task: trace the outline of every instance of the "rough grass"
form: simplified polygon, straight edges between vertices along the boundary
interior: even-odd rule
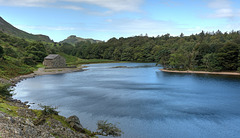
[[[42,115],[42,111],[40,110],[33,109],[32,111],[36,114],[37,118],[38,118]]]
[[[12,106],[6,103],[8,102],[4,100],[5,99],[0,98],[0,111],[1,111],[12,116],[18,116],[17,110],[21,107]]]
[[[108,63],[117,62],[117,61],[105,59],[81,59],[77,57],[65,54],[66,53],[60,53],[58,54],[62,56],[66,59],[66,63],[69,65],[74,65],[83,64],[98,63]]]
[[[105,59],[80,59],[79,62],[79,64],[84,64],[97,63],[112,63],[117,61]]]
[[[24,64],[18,60],[14,58],[8,57],[4,60],[1,60],[0,63],[1,61],[0,68],[0,77],[3,78],[8,79],[19,76],[19,75],[23,75],[28,74],[33,72],[34,68],[25,64]]]
[[[67,127],[72,129],[73,131],[74,129],[71,128],[69,124],[68,122],[67,124],[66,118],[62,116],[58,115],[52,115],[52,117],[56,120],[60,121],[64,127]]]
[[[39,68],[44,68],[45,67],[42,63],[38,63],[36,66],[37,70]]]

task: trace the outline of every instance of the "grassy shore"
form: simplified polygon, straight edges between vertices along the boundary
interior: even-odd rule
[[[240,73],[236,72],[214,72],[200,71],[193,71],[189,70],[185,71],[171,70],[163,69],[159,69],[164,72],[179,73],[183,73],[198,74],[206,74],[221,75],[235,75],[240,76]]]
[[[115,62],[117,61],[105,59],[81,59],[77,57],[69,55],[62,53],[58,53],[65,58],[68,65],[75,65],[84,64],[99,63],[110,63]]]

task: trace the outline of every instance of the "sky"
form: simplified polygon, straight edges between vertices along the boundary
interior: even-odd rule
[[[56,42],[60,41],[71,35],[75,35],[84,38],[91,38],[106,41],[113,37],[119,38],[122,37],[129,37],[138,35],[159,36],[169,33],[172,36],[179,36],[182,32],[185,36],[193,34],[200,33],[201,31],[210,32],[219,30],[223,32],[229,32],[233,30],[237,31],[240,30],[240,0],[0,0],[0,16],[13,25],[18,28],[33,34],[42,34],[47,35]]]

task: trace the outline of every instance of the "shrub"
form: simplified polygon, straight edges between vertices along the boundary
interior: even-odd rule
[[[39,105],[43,110],[42,111],[42,115],[48,116],[49,115],[58,115],[58,113],[60,112],[56,111],[57,107],[53,107],[39,104]]]
[[[12,96],[11,92],[13,90],[9,87],[12,85],[8,84],[0,84],[0,95],[6,97],[10,97]]]
[[[97,124],[98,128],[97,130],[101,131],[97,134],[100,134],[104,136],[110,136],[117,137],[122,135],[120,134],[124,133],[118,128],[117,128],[116,124],[108,123],[106,122],[108,121],[99,120]]]
[[[2,47],[0,45],[0,58],[2,58],[4,52]]]

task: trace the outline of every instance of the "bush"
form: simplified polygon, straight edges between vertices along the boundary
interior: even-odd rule
[[[42,111],[42,115],[46,116],[51,115],[58,115],[58,113],[60,112],[56,111],[57,107],[53,107],[39,104],[41,105],[39,105],[43,110]]]
[[[238,66],[237,71],[240,72],[240,67],[239,68]]]
[[[0,45],[0,58],[2,58],[4,52],[2,47]]]
[[[119,128],[118,129],[116,125],[111,123],[107,123],[107,121],[100,120],[99,122],[98,120],[97,126],[98,124],[98,128],[97,130],[101,131],[97,134],[100,134],[104,136],[111,136],[116,137],[121,136],[122,132],[123,133]]]
[[[13,90],[9,87],[12,85],[8,84],[0,84],[0,95],[6,97],[10,97],[12,96],[11,92]]]
[[[18,57],[17,53],[10,47],[6,47],[4,50],[5,55],[10,56],[16,58]]]

